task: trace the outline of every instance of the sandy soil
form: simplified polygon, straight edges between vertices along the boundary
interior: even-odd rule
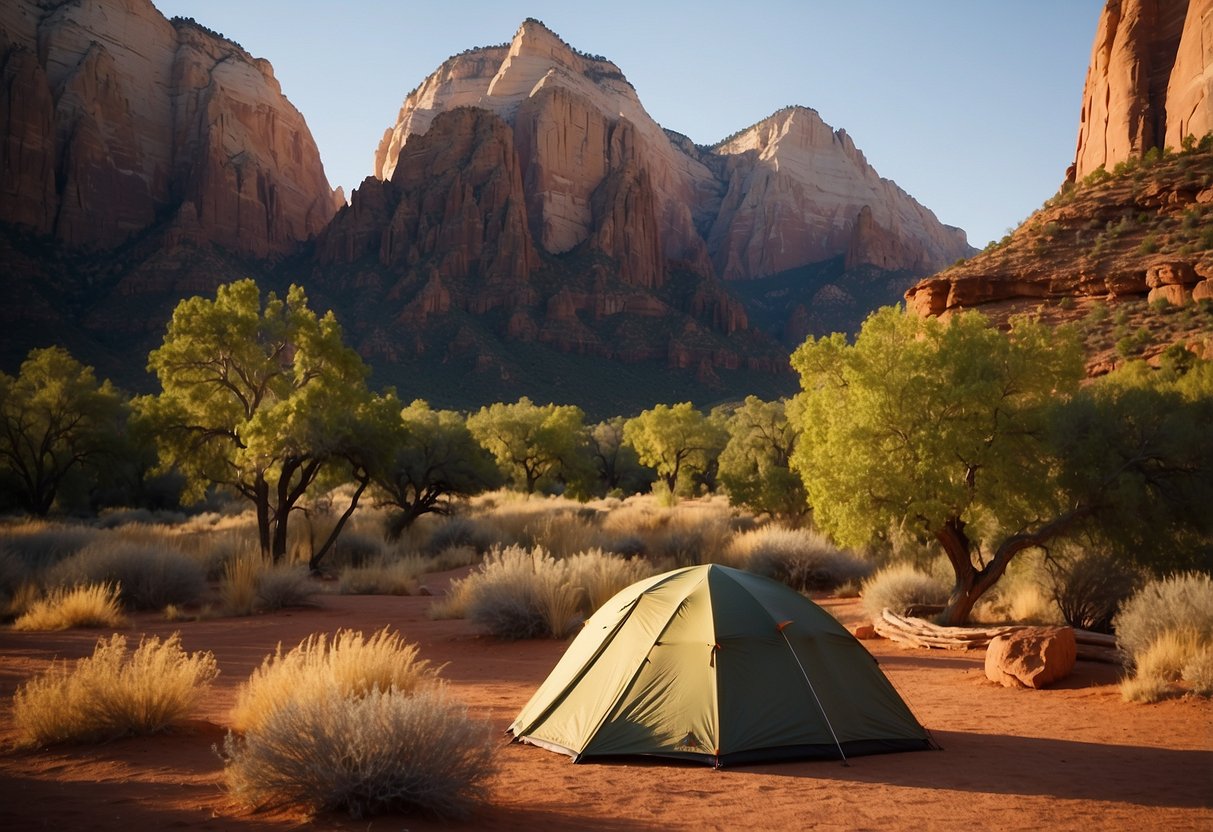
[[[1213,830],[1213,703],[1188,699],[1138,707],[1121,702],[1113,667],[1083,662],[1061,686],[1047,691],[1006,690],[985,680],[981,654],[905,649],[886,641],[864,642],[943,750],[856,758],[847,765],[819,761],[725,769],[643,762],[573,765],[568,758],[526,745],[501,743],[500,764],[485,807],[463,826],[399,814],[359,822],[337,814],[310,819],[282,812],[253,812],[231,804],[223,788],[222,766],[211,745],[221,741],[236,687],[279,642],[291,647],[310,634],[350,627],[370,632],[388,624],[422,646],[422,656],[443,664],[454,693],[503,731],[555,663],[566,643],[550,641],[506,643],[478,635],[463,621],[429,621],[429,597],[322,597],[319,607],[251,618],[169,623],[151,616],[136,618],[129,635],[181,633],[185,649],[213,651],[223,672],[195,721],[171,734],[49,750],[11,750],[11,695],[18,684],[56,659],[89,655],[99,635],[96,631],[32,634],[0,630],[0,829],[109,830],[193,829],[242,830],[556,829],[627,830],[662,827],[734,830],[1130,829]],[[862,619],[855,601],[824,599],[819,602],[852,628]]]

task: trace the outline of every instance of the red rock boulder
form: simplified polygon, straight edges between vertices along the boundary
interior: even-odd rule
[[[1076,642],[1073,629],[1068,627],[1036,627],[1023,629],[1010,634],[994,638],[988,646],[985,661],[985,672],[988,679],[1008,687],[1043,688],[1067,676],[1073,669],[1076,659]]]

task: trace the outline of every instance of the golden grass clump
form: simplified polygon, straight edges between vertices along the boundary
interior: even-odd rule
[[[237,801],[257,807],[295,807],[310,812],[344,810],[357,819],[383,811],[420,811],[442,818],[464,818],[484,797],[486,783],[495,770],[495,746],[488,723],[471,719],[464,707],[450,700],[444,688],[436,685],[409,695],[397,689],[371,689],[361,696],[351,696],[332,678],[315,679],[303,697],[296,691],[284,691],[285,702],[240,739],[229,733],[224,745],[226,781]]]
[[[384,628],[366,639],[360,631],[340,630],[330,639],[326,634],[313,634],[284,655],[281,647],[260,666],[240,688],[230,716],[232,726],[239,731],[255,730],[277,711],[291,704],[328,695],[330,685],[335,685],[342,696],[364,696],[372,690],[396,690],[405,694],[435,683],[437,672],[427,660],[418,659],[418,646],[403,641],[401,635]]]
[[[33,602],[26,612],[14,621],[13,628],[22,631],[61,630],[77,627],[113,628],[121,626],[125,621],[119,600],[120,588],[116,585],[103,583],[52,589],[45,597]]]
[[[776,525],[768,525],[736,535],[725,553],[725,560],[731,564],[777,580],[799,591],[831,590],[850,582],[860,581],[872,574],[871,562],[849,550],[840,549],[821,533],[807,529],[791,529]]]
[[[99,641],[92,656],[76,661],[74,665],[58,664],[18,688],[13,700],[13,720],[22,744],[37,745],[66,742],[101,741],[134,734],[148,734],[165,730],[185,717],[206,692],[219,671],[211,652],[186,653],[181,647],[178,633],[163,641],[156,637],[144,638],[132,655],[127,653],[127,638],[117,634]]]

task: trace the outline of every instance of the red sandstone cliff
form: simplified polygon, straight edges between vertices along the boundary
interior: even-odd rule
[[[316,146],[301,115],[282,94],[268,61],[253,58],[239,46],[190,22],[165,19],[148,0],[77,0],[55,3],[7,0],[0,8],[0,218],[71,246],[106,250],[164,221],[174,234],[220,245],[234,253],[260,258],[281,254],[322,230],[343,200],[328,185]]]
[[[1108,0],[1098,24],[1083,94],[1079,133],[1072,178],[1081,180],[1101,165],[1110,170],[1115,164],[1142,155],[1153,146],[1179,149],[1186,135],[1199,138],[1213,128],[1213,0]]]

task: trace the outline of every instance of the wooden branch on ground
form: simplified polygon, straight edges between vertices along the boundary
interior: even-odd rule
[[[994,638],[1030,628],[1026,625],[1007,625],[987,627],[944,627],[921,618],[899,615],[886,608],[882,612],[881,616],[873,621],[873,627],[878,634],[891,640],[918,647],[938,649],[963,650],[985,649]],[[1074,628],[1078,658],[1109,663],[1121,664],[1123,658],[1117,647],[1115,636]]]

